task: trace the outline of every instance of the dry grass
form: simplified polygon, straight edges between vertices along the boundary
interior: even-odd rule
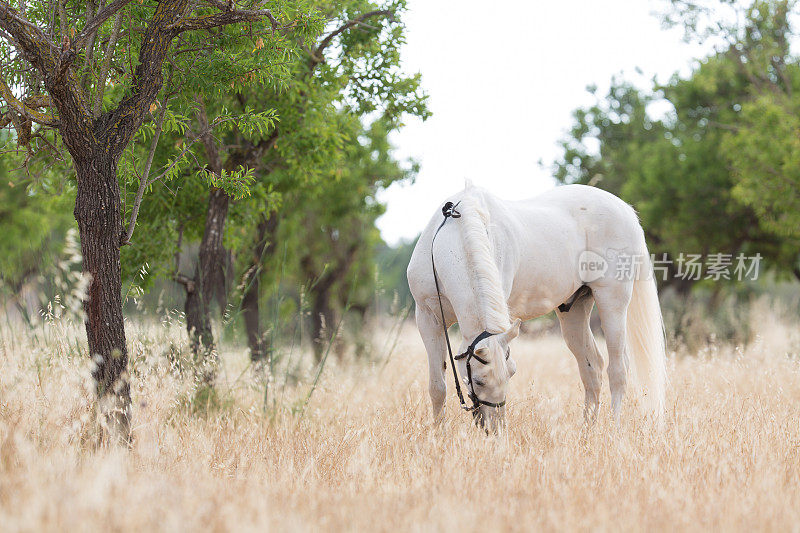
[[[263,412],[263,390],[245,369],[245,351],[229,349],[221,384],[222,407],[202,415],[185,402],[192,394],[192,381],[171,370],[166,355],[186,343],[179,326],[128,326],[134,360],[135,444],[132,450],[92,449],[87,362],[76,353],[73,329],[55,323],[35,332],[0,330],[0,530],[264,530],[267,526],[281,530],[502,530],[721,529],[798,530],[800,519],[800,372],[797,326],[770,319],[761,325],[758,341],[743,349],[710,347],[695,356],[671,358],[668,427],[659,435],[630,408],[620,429],[614,428],[605,409],[595,428],[582,428],[582,392],[574,360],[558,337],[519,340],[514,349],[519,368],[510,396],[507,433],[497,438],[483,437],[457,409],[451,393],[445,424],[432,428],[429,412],[425,355],[416,331],[407,327],[389,364],[330,365],[302,417],[292,411],[309,391],[306,383],[280,391],[281,375],[271,385],[280,408]]]

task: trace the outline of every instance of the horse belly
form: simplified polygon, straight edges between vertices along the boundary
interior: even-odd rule
[[[512,317],[526,320],[538,317],[546,314],[568,299],[580,285],[579,281],[574,280],[571,275],[560,279],[542,280],[537,283],[524,284],[520,286],[516,283],[508,302]]]

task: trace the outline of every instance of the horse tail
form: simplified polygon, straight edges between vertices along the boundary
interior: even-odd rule
[[[653,269],[647,249],[642,238],[643,260],[634,283],[632,297],[627,314],[627,344],[637,379],[643,391],[643,406],[658,418],[665,412],[665,397],[667,381],[666,364],[665,333]]]

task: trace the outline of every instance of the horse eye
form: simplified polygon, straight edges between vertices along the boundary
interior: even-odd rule
[[[480,386],[484,386],[485,384],[485,382],[481,380],[475,379],[474,382],[475,385]]]

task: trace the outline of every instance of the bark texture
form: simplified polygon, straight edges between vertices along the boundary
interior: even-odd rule
[[[105,152],[86,152],[87,158],[74,158],[78,181],[78,188],[74,213],[79,228],[84,272],[90,279],[84,305],[89,351],[96,365],[93,371],[99,403],[106,429],[114,439],[127,441],[130,429],[130,389],[127,371],[128,359],[122,311],[120,252],[120,237],[122,230],[119,187],[116,177],[116,160]]]

